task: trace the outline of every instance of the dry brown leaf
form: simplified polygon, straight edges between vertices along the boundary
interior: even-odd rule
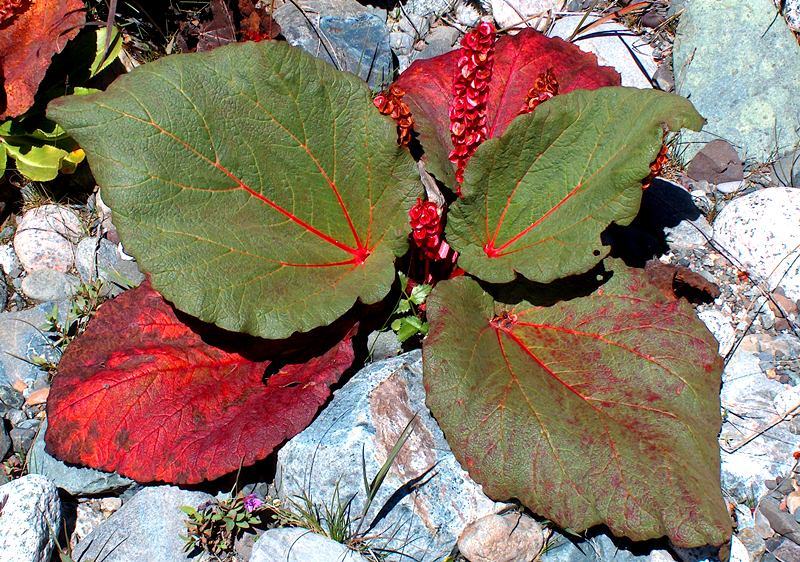
[[[85,22],[84,4],[82,0],[33,0],[25,11],[10,20],[10,24],[0,28],[0,62],[5,99],[0,96],[0,119],[18,116],[28,110],[34,103],[34,96],[54,54],[61,52],[68,41],[76,35]]]

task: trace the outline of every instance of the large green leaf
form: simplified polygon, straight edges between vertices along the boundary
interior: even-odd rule
[[[639,541],[666,535],[678,546],[720,545],[730,535],[731,523],[721,496],[719,451],[716,439],[720,426],[719,386],[722,363],[716,352],[717,344],[687,303],[668,298],[647,281],[644,273],[615,262],[612,279],[591,294],[546,307],[534,306],[524,301],[513,305],[496,302],[474,280],[464,277],[441,283],[434,289],[427,306],[430,329],[424,345],[424,377],[428,404],[462,466],[497,500],[517,498],[535,512],[574,532],[604,523],[615,533]]]
[[[126,247],[150,275],[153,286],[181,310],[227,329],[275,339],[330,323],[349,309],[357,299],[372,304],[386,295],[394,279],[393,260],[406,249],[406,213],[420,190],[413,158],[396,144],[395,123],[374,110],[369,89],[361,81],[283,43],[251,42],[221,47],[209,52],[168,57],[139,68],[115,81],[104,93],[54,100],[47,113],[82,145]]]
[[[641,199],[641,180],[647,176],[661,146],[664,125],[674,131],[686,126],[699,131],[704,121],[687,99],[657,91],[609,87],[592,91],[580,90],[557,96],[538,107],[533,113],[517,117],[499,138],[490,139],[481,145],[467,166],[462,191],[464,197],[452,206],[447,225],[447,240],[460,253],[459,266],[489,282],[509,282],[517,272],[533,281],[544,282],[587,271],[601,260],[609,251],[601,242],[600,234],[611,222],[626,225],[637,215]]]

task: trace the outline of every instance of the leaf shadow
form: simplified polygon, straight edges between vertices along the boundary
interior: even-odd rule
[[[630,267],[643,267],[649,260],[669,252],[665,229],[677,227],[682,221],[695,221],[702,217],[702,212],[694,203],[690,194],[680,186],[657,177],[648,189],[644,190],[639,214],[629,226],[611,225],[602,233],[602,243],[611,247],[610,257],[620,258]]]

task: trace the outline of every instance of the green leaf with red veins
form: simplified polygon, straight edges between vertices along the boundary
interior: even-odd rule
[[[408,151],[396,145],[396,124],[376,111],[369,88],[362,81],[283,43],[249,42],[226,46],[208,52],[166,57],[121,77],[103,93],[58,99],[50,103],[48,114],[82,145],[125,246],[151,276],[153,287],[182,311],[227,329],[277,339],[332,323],[357,302],[376,303],[387,294],[394,280],[394,259],[407,251],[407,211],[421,191],[418,172]]]
[[[438,284],[428,300],[429,333],[424,345],[424,377],[428,405],[462,466],[496,500],[516,498],[536,513],[576,532],[605,523],[616,534],[640,541],[666,535],[678,546],[720,545],[730,536],[731,522],[720,492],[720,457],[716,438],[720,427],[719,385],[722,365],[714,338],[697,318],[689,304],[669,298],[647,281],[645,273],[614,262],[612,279],[591,294],[542,308],[523,301],[513,305],[496,302],[472,279],[463,277]]]
[[[484,142],[467,165],[461,199],[451,207],[446,228],[446,240],[460,253],[459,266],[483,280],[496,283],[513,281],[516,272],[533,281],[545,283],[560,278],[588,271],[609,253],[599,236],[610,223],[628,225],[638,213],[642,194],[641,180],[646,177],[661,147],[664,126],[675,132],[684,126],[698,131],[705,122],[689,101],[678,96],[657,91],[610,87],[592,91],[580,90],[557,96],[543,103],[532,113],[516,118],[501,136]]]

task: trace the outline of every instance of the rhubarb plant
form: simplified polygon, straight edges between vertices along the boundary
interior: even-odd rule
[[[703,120],[686,99],[658,91],[621,88],[617,73],[569,43],[527,30],[497,39],[492,25],[484,22],[466,35],[459,50],[414,64],[376,98],[362,81],[281,42],[248,42],[201,53],[166,57],[122,76],[103,93],[54,100],[47,113],[84,149],[126,248],[148,274],[148,282],[103,305],[82,335],[67,348],[49,394],[47,450],[62,459],[146,481],[192,483],[215,478],[264,458],[309,423],[354,359],[358,326],[414,285],[397,288],[398,268],[416,284],[435,285],[425,304],[424,379],[428,404],[462,466],[497,500],[516,498],[537,513],[576,533],[599,523],[635,540],[667,536],[679,547],[723,543],[732,529],[720,491],[718,446],[720,361],[714,340],[686,302],[650,282],[647,273],[611,258],[602,234],[611,224],[628,225],[638,213],[644,184],[655,173],[665,131],[702,128]]]

